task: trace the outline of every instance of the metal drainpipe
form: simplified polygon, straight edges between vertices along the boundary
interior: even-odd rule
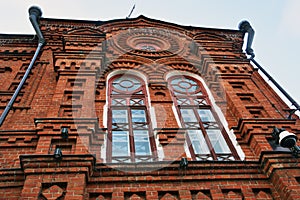
[[[267,77],[282,93],[296,108],[291,111],[288,117],[288,119],[291,119],[292,114],[293,114],[298,110],[300,110],[300,105],[283,89],[271,76],[268,72],[264,70],[262,66],[254,60],[255,55],[253,50],[251,47],[253,41],[254,35],[255,32],[248,21],[242,21],[239,25],[239,30],[243,32],[244,33],[248,33],[248,36],[246,49],[246,53],[251,56],[249,59],[250,60],[264,73]]]
[[[34,28],[39,41],[37,48],[33,57],[23,77],[13,95],[9,102],[5,108],[0,118],[0,127],[1,127],[6,117],[14,103],[28,76],[40,51],[42,47],[45,43],[45,40],[39,27],[38,21],[41,16],[42,16],[42,12],[40,8],[35,6],[33,6],[29,8],[29,18]]]

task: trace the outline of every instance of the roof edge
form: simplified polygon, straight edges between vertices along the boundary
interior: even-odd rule
[[[198,29],[207,30],[215,30],[236,33],[240,32],[240,30],[236,29],[217,28],[207,27],[198,26],[186,25],[176,24],[178,23],[164,21],[147,17],[143,15],[133,18],[125,18],[113,19],[104,21],[98,20],[89,20],[75,19],[71,19],[51,18],[41,18],[40,21],[57,22],[64,22],[68,23],[72,22],[73,24],[76,23],[81,23],[98,26],[106,25],[115,23],[124,22],[131,22],[144,19],[145,20],[151,22],[168,25],[170,26],[174,26],[188,30]]]

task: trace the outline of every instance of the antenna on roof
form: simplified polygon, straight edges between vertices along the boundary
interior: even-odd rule
[[[126,18],[126,19],[130,18],[131,14],[132,14],[134,9],[135,9],[135,4],[134,4],[129,14]]]

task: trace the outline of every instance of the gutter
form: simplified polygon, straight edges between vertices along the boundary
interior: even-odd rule
[[[38,21],[42,15],[42,12],[40,8],[35,6],[33,6],[29,8],[29,18],[36,33],[39,42],[37,48],[33,57],[23,77],[13,95],[9,102],[5,108],[0,118],[0,128],[13,105],[17,97],[29,75],[32,68],[42,47],[45,43],[45,40],[39,27]]]
[[[254,33],[255,33],[253,29],[248,21],[242,21],[239,25],[239,30],[243,32],[244,33],[248,33],[247,43],[246,48],[246,53],[251,56],[249,59],[251,61],[264,73],[267,77],[280,91],[292,104],[292,105],[296,107],[296,109],[291,109],[291,111],[289,111],[289,116],[286,118],[291,119],[293,113],[294,114],[298,109],[300,112],[300,106],[276,81],[277,80],[274,80],[268,72],[264,70],[262,66],[254,60],[255,55],[253,50],[251,46],[254,38]]]

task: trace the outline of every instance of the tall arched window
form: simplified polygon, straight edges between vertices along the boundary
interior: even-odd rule
[[[193,78],[185,76],[172,76],[168,81],[174,102],[181,121],[182,127],[186,129],[188,133],[186,139],[189,151],[193,160],[235,160],[239,158],[227,134],[214,110],[206,92],[201,82]]]
[[[108,141],[107,162],[141,162],[152,161],[156,159],[156,148],[148,112],[148,106],[145,87],[143,80],[133,75],[118,75],[113,77],[109,80],[108,95],[109,99],[108,106],[109,104],[108,115]]]

